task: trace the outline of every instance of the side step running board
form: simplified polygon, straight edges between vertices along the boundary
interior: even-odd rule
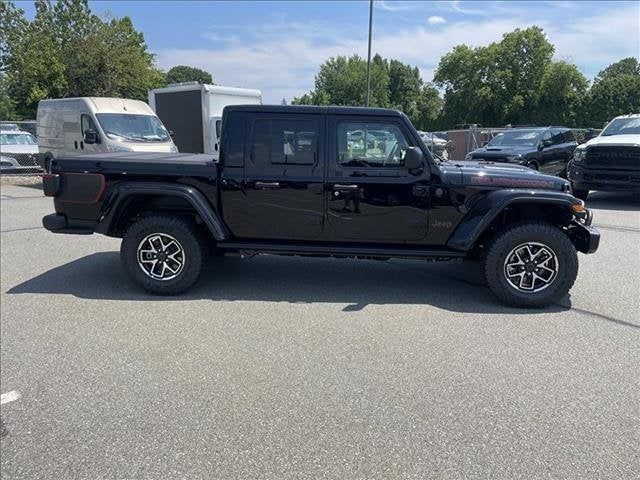
[[[321,255],[354,257],[401,258],[419,258],[445,261],[465,257],[467,253],[458,251],[434,249],[425,250],[408,247],[400,248],[396,247],[388,248],[383,248],[367,246],[345,246],[309,244],[281,244],[227,241],[218,243],[217,247],[221,249],[237,251],[243,254],[252,255],[264,253],[269,254],[296,255]]]

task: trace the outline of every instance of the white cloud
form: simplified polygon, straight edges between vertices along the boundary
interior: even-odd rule
[[[446,24],[447,22],[445,18],[441,16],[432,16],[428,17],[427,22],[430,25],[435,25]]]
[[[570,58],[590,77],[609,64],[627,56],[638,56],[640,29],[638,23],[639,7],[632,3],[630,7],[576,16],[554,22],[549,18],[537,18],[527,11],[526,18],[510,15],[503,18],[474,17],[474,21],[451,21],[434,30],[424,26],[415,26],[391,31],[377,30],[374,22],[373,52],[418,66],[425,80],[430,80],[441,57],[459,43],[477,46],[500,40],[504,33],[532,25],[543,27],[551,42],[556,45],[556,58]],[[348,38],[345,29],[335,24],[287,22],[283,21],[249,27],[246,35],[240,34],[241,42],[237,39],[195,49],[164,49],[156,53],[160,67],[166,69],[178,64],[194,65],[211,72],[216,82],[224,85],[261,88],[266,103],[279,103],[283,96],[289,100],[313,88],[314,78],[320,64],[332,56],[357,54],[366,58],[366,30]],[[213,39],[218,37],[204,33],[205,37]]]

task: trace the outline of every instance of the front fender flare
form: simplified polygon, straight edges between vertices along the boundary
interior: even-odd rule
[[[573,214],[570,209],[572,205],[581,204],[582,202],[566,192],[543,190],[534,190],[500,189],[489,193],[476,202],[454,231],[447,241],[447,246],[456,250],[469,251],[474,245],[482,233],[505,208],[514,204],[535,204],[558,205],[563,207]]]
[[[179,197],[187,200],[201,218],[216,240],[220,241],[230,239],[230,232],[202,193],[192,186],[171,183],[153,182],[123,182],[114,186],[112,191],[105,203],[104,213],[97,226],[95,232],[107,235],[113,233],[113,227],[117,223],[121,209],[126,204],[125,200],[137,196],[154,195]]]

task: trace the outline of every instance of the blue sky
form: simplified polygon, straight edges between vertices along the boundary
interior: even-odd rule
[[[165,70],[177,64],[193,65],[211,72],[217,84],[261,89],[266,103],[277,103],[284,97],[289,100],[313,88],[313,81],[319,65],[331,56],[357,53],[366,58],[368,18],[368,1],[249,2],[167,1],[93,1],[90,6],[94,12],[131,17],[137,29],[142,32],[159,66]],[[424,79],[430,80],[441,56],[460,43],[476,46],[499,40],[504,32],[533,25],[541,25],[556,48],[555,58],[573,61],[590,79],[607,65],[626,56],[640,56],[640,2],[600,2],[536,1],[487,2],[475,1],[425,2],[376,0],[374,4],[373,51],[418,66]],[[33,16],[33,2],[19,1],[18,5]]]

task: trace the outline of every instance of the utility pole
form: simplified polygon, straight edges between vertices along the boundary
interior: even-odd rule
[[[372,30],[373,0],[370,0],[369,17],[369,24],[368,47],[367,72],[366,87],[366,107],[370,106],[369,105],[370,97],[370,72],[371,52]]]

